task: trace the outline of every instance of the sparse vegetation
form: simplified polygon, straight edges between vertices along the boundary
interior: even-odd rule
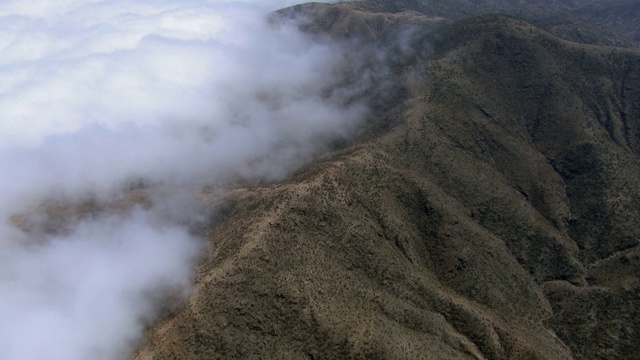
[[[640,139],[640,53],[636,50],[578,44],[555,36],[523,20],[504,15],[487,15],[454,22],[434,19],[427,15],[445,16],[445,2],[402,2],[367,1],[350,4],[307,6],[316,17],[306,30],[364,39],[364,47],[392,41],[408,27],[413,29],[409,47],[416,48],[429,43],[430,51],[397,64],[391,73],[419,74],[423,77],[395,76],[389,89],[405,89],[391,100],[359,140],[303,168],[287,182],[250,188],[233,203],[222,221],[204,232],[215,248],[200,261],[196,290],[186,307],[151,329],[135,359],[167,358],[380,359],[632,359],[640,352],[640,228]],[[461,7],[459,17],[467,17],[470,7]]]

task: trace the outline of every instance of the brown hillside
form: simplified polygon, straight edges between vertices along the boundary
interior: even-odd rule
[[[524,19],[563,38],[573,41],[584,43],[604,45],[638,45],[638,12],[640,1],[636,0],[613,1],[609,0],[432,0],[428,1],[416,0],[387,1],[383,0],[362,0],[349,2],[341,5],[374,13],[397,13],[409,11],[414,11],[429,16],[457,20],[477,16],[491,14],[504,14]]]
[[[334,359],[338,358],[389,359],[633,359],[640,351],[640,205],[640,53],[634,50],[582,45],[562,40],[526,22],[505,16],[491,15],[454,22],[444,21],[416,13],[372,14],[338,5],[334,10],[324,8],[312,30],[366,39],[365,44],[391,44],[394,37],[412,27],[410,42],[411,56],[389,56],[393,84],[381,89],[390,92],[368,131],[358,142],[316,160],[286,182],[234,190],[218,222],[202,232],[213,246],[198,265],[195,291],[185,306],[151,327],[134,359]]]

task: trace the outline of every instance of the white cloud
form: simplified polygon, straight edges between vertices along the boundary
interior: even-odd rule
[[[332,45],[312,42],[292,26],[270,27],[264,19],[269,12],[291,3],[287,1],[108,1],[2,1],[0,7],[0,114],[0,274],[0,359],[117,359],[126,357],[133,341],[140,337],[143,321],[153,316],[154,293],[169,287],[187,291],[193,258],[200,244],[179,224],[197,211],[181,199],[190,199],[203,185],[226,186],[236,179],[271,180],[281,178],[323,149],[330,141],[351,136],[365,115],[365,108],[357,104],[345,105],[329,91],[341,79],[334,66],[344,59],[342,50]],[[169,200],[158,197],[154,208],[118,214],[98,214],[70,222],[70,228],[52,233],[19,229],[12,217],[19,213],[35,218],[47,217],[40,206],[54,200],[72,202],[89,198],[108,201],[131,182],[141,179],[154,183],[159,192],[172,195]]]
[[[197,249],[184,229],[164,226],[139,210],[122,219],[113,217],[80,223],[71,234],[40,239],[41,243],[0,253],[0,292],[2,296],[0,303],[0,316],[3,320],[0,330],[0,353],[3,359],[112,359],[125,357],[131,342],[139,338],[144,319],[149,320],[153,313],[153,302],[148,295],[159,288],[187,289],[190,276],[190,266]]]

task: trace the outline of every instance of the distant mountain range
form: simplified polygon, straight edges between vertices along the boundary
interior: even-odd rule
[[[378,1],[332,4],[308,4],[282,10],[274,16],[282,19],[304,15],[303,30],[349,44],[359,65],[345,79],[346,85],[365,72],[377,74],[360,95],[374,111],[364,132],[351,143],[340,144],[281,183],[248,186],[228,192],[221,220],[200,232],[215,245],[198,266],[195,291],[184,307],[174,310],[149,329],[135,359],[635,359],[640,352],[640,99],[639,1]]]

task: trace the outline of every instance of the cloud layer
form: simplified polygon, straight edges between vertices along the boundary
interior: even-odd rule
[[[119,359],[127,356],[146,322],[153,317],[159,293],[188,291],[193,262],[202,246],[182,224],[185,217],[198,215],[188,202],[202,186],[227,187],[239,181],[279,180],[335,140],[351,136],[367,113],[363,105],[343,103],[344,92],[331,91],[341,79],[336,67],[346,56],[336,45],[313,42],[290,24],[269,24],[265,19],[269,12],[292,3],[287,1],[111,1],[5,1],[0,4],[0,114],[0,221],[0,359]],[[52,207],[92,200],[100,204],[121,196],[123,190],[141,182],[174,196],[153,198],[156,205],[69,215],[52,228]],[[34,221],[50,225],[36,227]]]

